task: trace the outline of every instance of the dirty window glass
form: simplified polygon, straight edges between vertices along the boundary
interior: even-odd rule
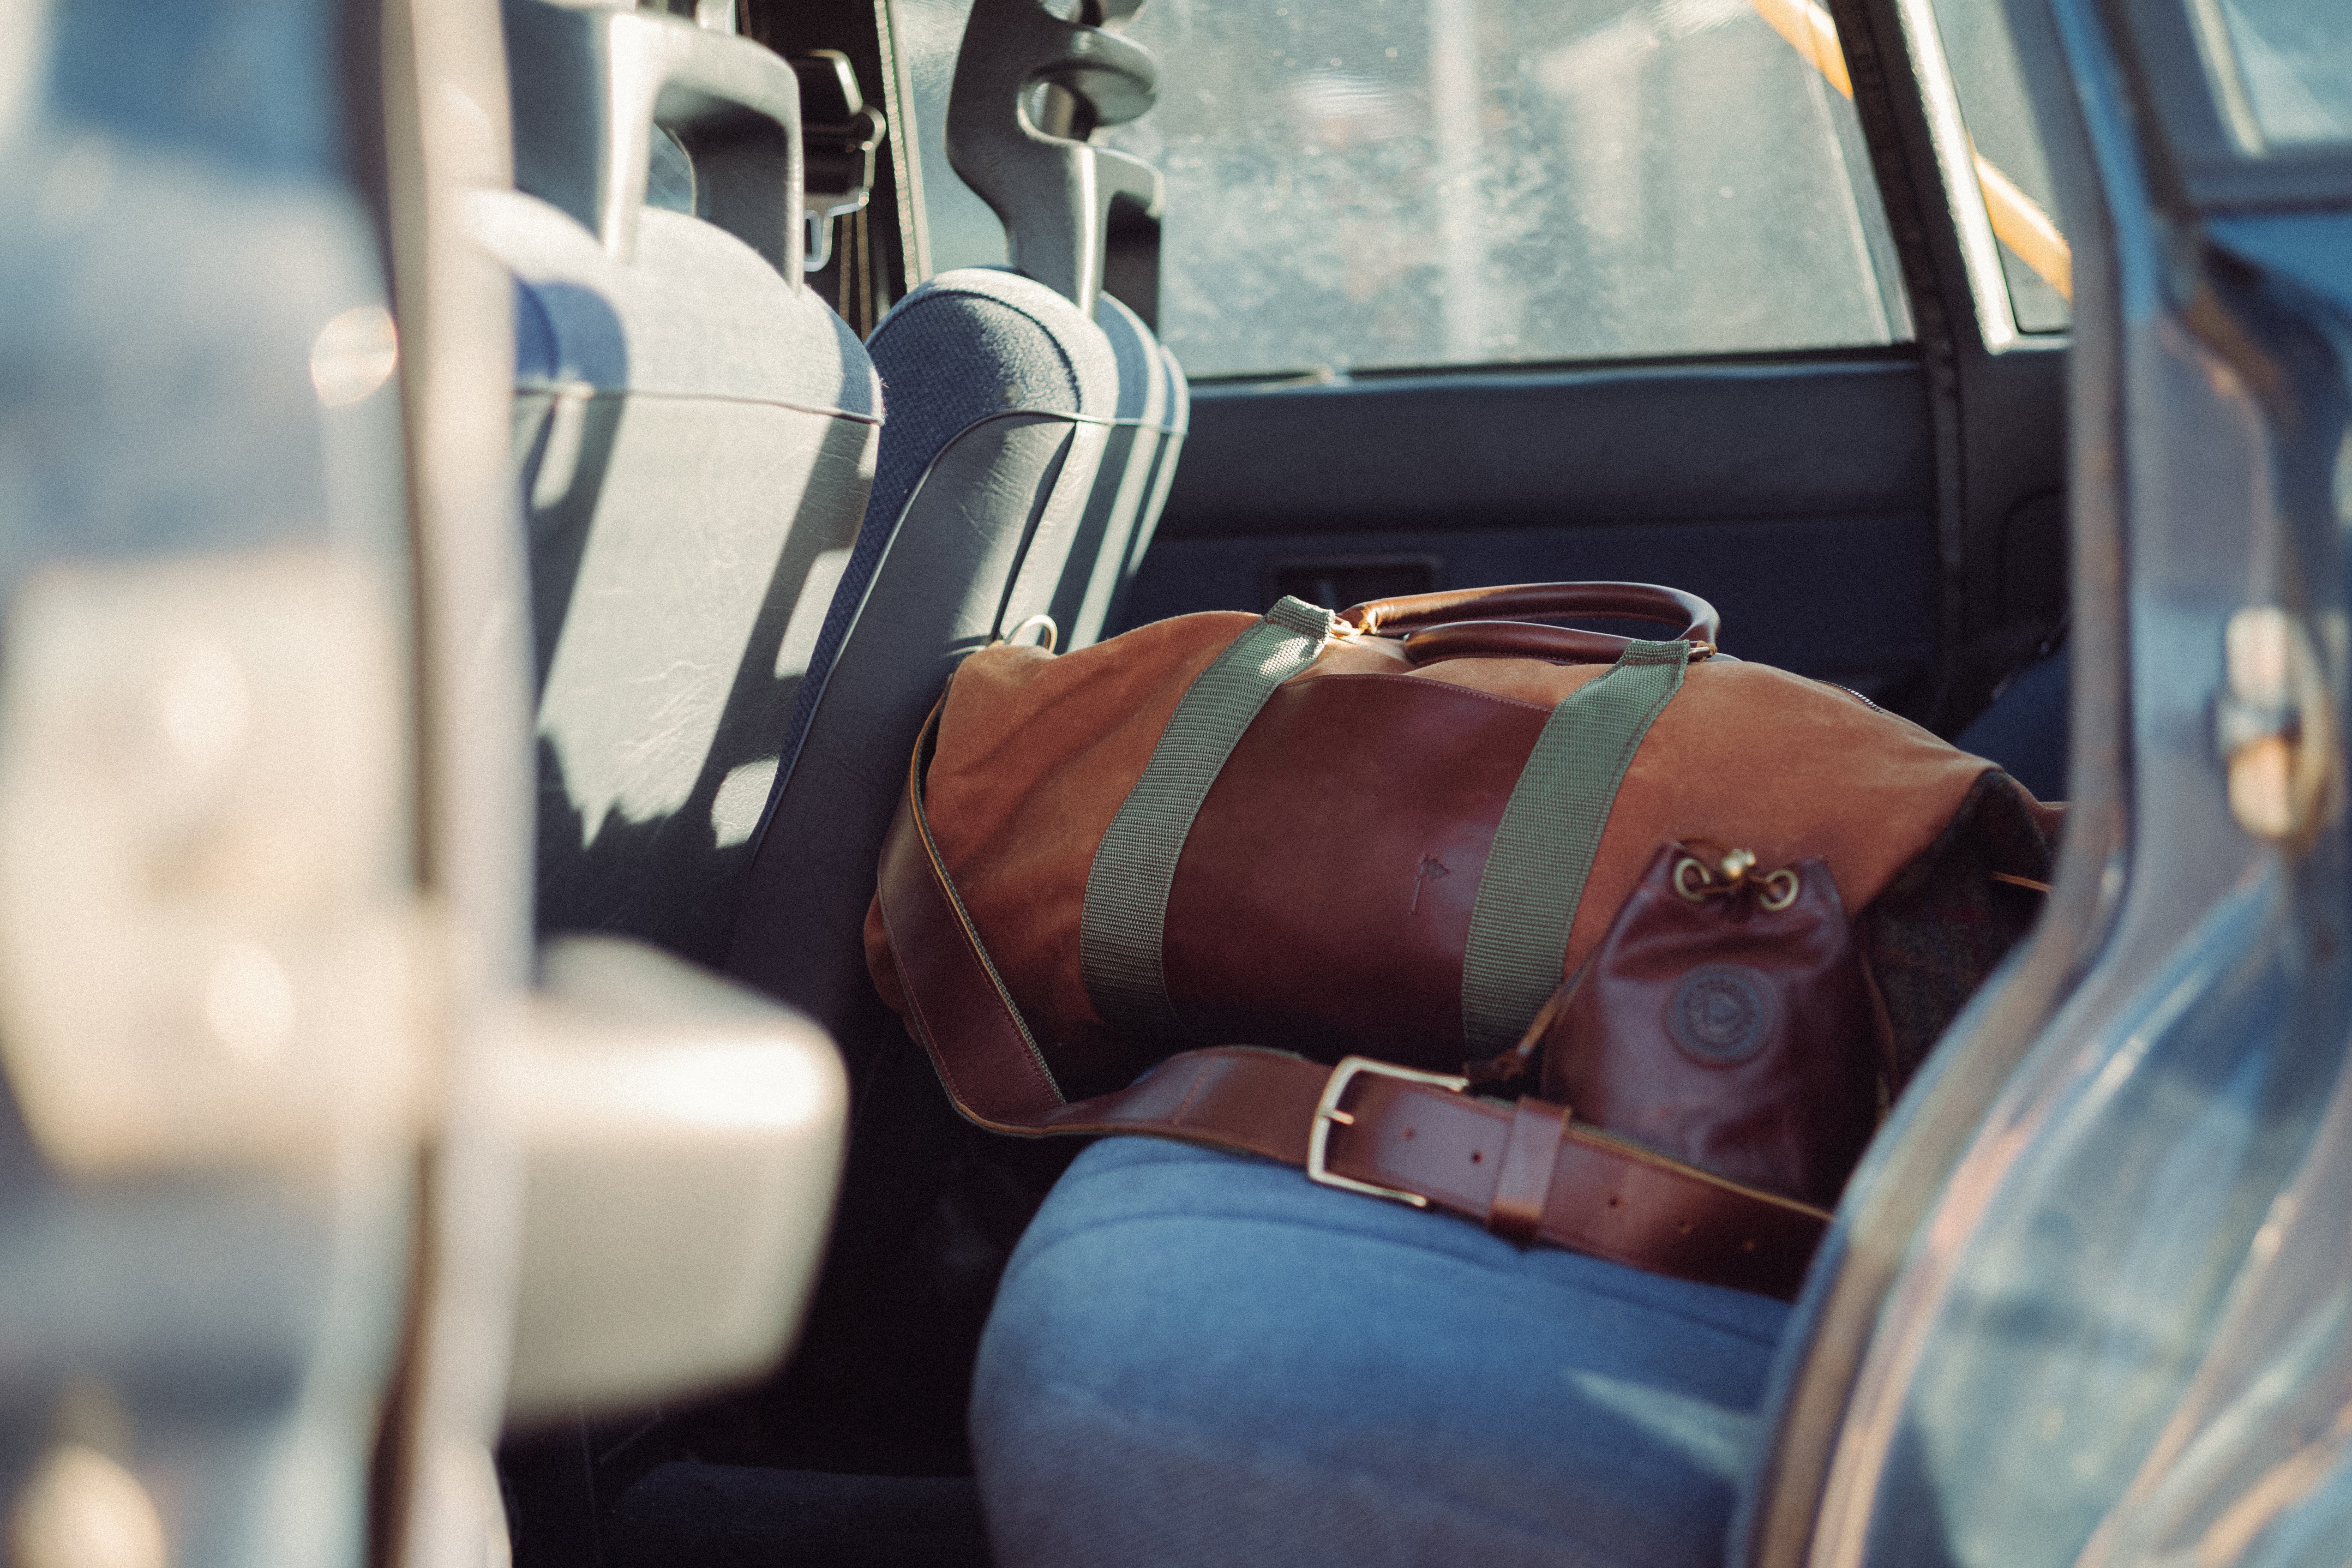
[[[2241,138],[2256,150],[2352,142],[2352,7],[2343,0],[2209,0],[2198,8],[2219,19],[2234,59],[2236,82],[2225,82],[2223,95],[2233,119],[2252,118],[2252,127],[2239,126]]]
[[[944,129],[957,54],[971,0],[890,0],[894,40],[910,77],[913,99],[911,119],[923,188],[923,205],[930,272],[1006,262],[1007,250],[1003,230],[991,208],[955,174],[949,163],[944,142]]]
[[[2002,5],[1984,0],[1934,0],[1934,13],[1961,113],[1976,153],[1976,172],[1997,240],[2016,326],[2026,332],[2061,331],[2071,324],[2071,252],[2057,219],[2053,184]]]
[[[1819,68],[1747,0],[1151,0],[1125,30],[1159,58],[1162,91],[1152,114],[1098,138],[1153,162],[1169,184],[1160,330],[1193,376],[1754,352],[1890,343],[1911,335],[1895,260],[1853,110]],[[898,0],[916,85],[935,268],[1004,258],[989,210],[954,180],[938,142],[963,5],[953,0]]]

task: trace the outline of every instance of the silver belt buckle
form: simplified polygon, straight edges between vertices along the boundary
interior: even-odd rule
[[[1327,1164],[1328,1142],[1333,1124],[1352,1125],[1355,1117],[1339,1107],[1349,1085],[1361,1073],[1433,1086],[1458,1093],[1469,1087],[1467,1078],[1422,1071],[1368,1058],[1349,1055],[1336,1066],[1320,1096],[1311,1123],[1306,1173],[1313,1183],[1426,1208],[1429,1199],[1418,1194],[1358,1181],[1330,1173]]]

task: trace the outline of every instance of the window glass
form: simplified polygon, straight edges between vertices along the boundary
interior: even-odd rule
[[[2063,331],[2071,323],[2071,254],[2055,217],[2054,188],[2003,7],[1994,0],[1934,0],[1935,20],[1977,159],[1976,171],[1996,237],[2016,325],[2026,332]]]
[[[2253,143],[2252,149],[2352,142],[2352,6],[2344,0],[2204,0],[2219,15],[2239,81],[2224,84],[2223,97],[2253,120],[2252,135],[2241,127],[2241,139]]]
[[[1003,232],[992,209],[954,174],[947,157],[944,131],[955,63],[971,0],[890,0],[894,39],[911,78],[913,132],[920,171],[929,269],[936,272],[964,267],[1003,264],[1008,258]]]
[[[1889,343],[1910,336],[1897,271],[1851,104],[1748,0],[1152,0],[1126,29],[1160,62],[1160,100],[1150,117],[1098,136],[1159,166],[1169,184],[1160,329],[1194,376],[1719,353]],[[993,220],[936,153],[957,26],[933,19],[963,11],[954,0],[899,0],[940,62],[913,58],[935,268],[1003,258]]]

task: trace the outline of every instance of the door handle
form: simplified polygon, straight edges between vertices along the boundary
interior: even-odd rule
[[[2214,707],[2215,744],[2226,768],[2229,804],[2242,828],[2256,837],[2299,850],[2340,810],[2339,728],[2333,694],[2318,647],[2304,618],[2278,606],[2252,606],[2236,612],[2225,627],[2225,685]]]

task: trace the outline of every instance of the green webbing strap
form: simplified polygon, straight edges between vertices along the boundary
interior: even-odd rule
[[[1082,914],[1080,959],[1085,986],[1099,1015],[1115,1027],[1160,1038],[1181,1030],[1165,986],[1161,955],[1166,909],[1179,856],[1199,809],[1236,743],[1276,688],[1312,661],[1329,637],[1335,618],[1330,611],[1286,595],[1202,671],[1181,698],[1143,772],[1105,836],[1090,866]]]
[[[1478,886],[1465,952],[1462,993],[1466,1055],[1474,1060],[1510,1049],[1560,983],[1569,933],[1617,790],[1647,730],[1683,681],[1689,643],[1633,641],[1609,671],[1566,698],[1551,711],[1507,805]]]

